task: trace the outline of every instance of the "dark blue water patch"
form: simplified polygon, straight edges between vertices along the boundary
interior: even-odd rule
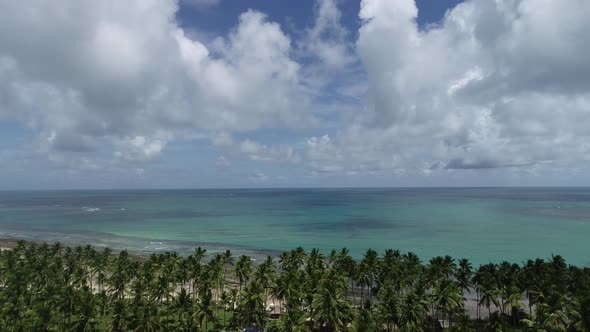
[[[168,210],[166,211],[142,212],[132,211],[122,211],[126,219],[130,218],[138,220],[153,219],[188,219],[209,218],[230,216],[232,214],[217,212],[191,211],[187,210]]]
[[[586,207],[578,207],[556,206],[550,207],[518,207],[504,208],[507,212],[520,214],[530,216],[565,219],[580,221],[586,221],[590,222],[590,208]]]
[[[301,207],[302,208],[327,207],[334,207],[347,206],[351,203],[347,201],[339,201],[324,199],[311,199],[309,200],[301,200],[297,202]]]
[[[410,223],[402,221],[390,221],[381,219],[359,216],[355,216],[332,222],[321,222],[321,221],[309,223],[301,224],[298,225],[301,231],[308,232],[313,232],[317,231],[324,232],[341,232],[345,233],[374,231],[385,230],[392,230],[404,228],[413,228],[414,226]]]
[[[576,202],[590,202],[590,188],[441,188],[441,189],[429,191],[432,193],[444,196],[462,198],[490,199],[503,200],[532,201],[536,202],[545,201]]]
[[[347,207],[359,205],[375,205],[380,204],[386,201],[383,196],[376,196],[365,194],[359,194],[355,195],[335,192],[337,193],[323,193],[320,195],[316,193],[308,195],[303,195],[293,198],[293,207],[299,209],[329,208],[340,207]]]

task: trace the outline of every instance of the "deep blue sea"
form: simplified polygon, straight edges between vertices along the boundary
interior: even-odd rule
[[[32,240],[59,241],[68,244],[92,244],[143,253],[169,251],[190,252],[196,246],[203,246],[214,252],[226,249],[259,257],[300,246],[320,249],[327,253],[330,249],[346,247],[358,259],[368,247],[380,251],[390,248],[416,252],[424,261],[433,256],[449,254],[457,258],[469,258],[476,264],[506,260],[519,263],[529,258],[547,258],[554,254],[561,254],[572,264],[590,266],[590,188],[398,188],[392,189],[264,189],[67,191],[30,191],[0,192],[0,237],[14,237]]]

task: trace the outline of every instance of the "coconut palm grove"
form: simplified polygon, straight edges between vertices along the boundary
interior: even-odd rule
[[[18,241],[15,248],[0,253],[0,327],[4,331],[398,331],[590,331],[590,269],[568,265],[561,256],[530,260],[520,264],[505,262],[474,267],[468,260],[441,255],[423,263],[416,254],[389,250],[381,253],[368,249],[361,260],[352,259],[347,249],[333,250],[327,255],[315,250],[296,249],[257,262],[246,256],[234,257],[231,252],[212,254],[200,247],[185,258],[173,252],[143,257],[111,249]],[[466,294],[475,294],[474,307],[468,308]]]

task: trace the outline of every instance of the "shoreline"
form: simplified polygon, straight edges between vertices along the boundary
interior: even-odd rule
[[[20,227],[14,227],[0,226],[0,247],[4,247],[3,242],[7,242],[7,247],[14,247],[18,240],[36,243],[52,243],[59,242],[65,245],[74,247],[90,245],[97,249],[103,249],[107,247],[115,251],[125,250],[132,254],[145,257],[155,253],[175,252],[182,256],[187,256],[193,253],[194,249],[198,247],[206,248],[210,255],[230,250],[234,253],[247,255],[256,260],[264,260],[267,256],[278,257],[283,251],[232,244],[208,242],[161,239],[156,239],[90,231],[76,231],[66,232],[41,229],[28,229]]]
[[[30,243],[41,244],[46,243],[50,245],[55,242],[39,240],[33,240],[17,238],[3,235],[4,236],[0,236],[0,251],[8,250],[12,250],[17,246],[19,241],[25,241],[25,243]],[[464,293],[464,307],[466,314],[473,318],[477,316],[477,299],[474,293]],[[113,249],[112,255],[116,255],[123,250],[127,250],[131,258],[140,261],[144,261],[148,259],[151,254],[163,254],[167,252],[175,252],[173,251],[147,252],[137,252],[127,249],[116,248],[108,247]],[[209,251],[208,246],[203,246],[202,248],[207,250],[207,257],[211,257],[218,252]],[[488,316],[487,309],[481,311],[481,318],[487,318]],[[89,243],[89,245],[96,249],[103,249],[109,246],[97,246]],[[524,308],[528,305],[528,301],[525,298],[520,301]],[[499,308],[492,304],[491,309],[496,312]],[[72,244],[65,242],[60,242],[65,246],[73,246]],[[275,259],[279,257],[279,255],[270,255]],[[84,246],[88,244],[75,244]],[[233,253],[237,255],[242,253]],[[254,259],[252,260],[255,262],[258,260]],[[275,299],[269,298],[270,301]],[[263,262],[262,258],[259,262]]]
[[[10,250],[14,249],[17,245],[17,242],[21,240],[19,239],[7,237],[0,237],[0,250],[2,251],[6,250]],[[29,242],[29,241],[24,240],[24,241]]]

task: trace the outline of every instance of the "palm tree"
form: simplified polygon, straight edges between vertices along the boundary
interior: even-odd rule
[[[369,303],[372,299],[373,286],[375,279],[379,262],[379,258],[377,252],[369,248],[365,253],[361,262],[362,279],[361,286],[366,285],[368,288]]]
[[[264,307],[266,308],[269,292],[273,285],[275,278],[275,270],[274,272],[275,267],[273,258],[270,256],[268,256],[264,263],[263,263],[257,267],[254,273],[254,279],[260,283],[264,289],[264,296],[265,294],[264,303]]]
[[[150,301],[141,308],[139,316],[136,317],[134,322],[134,331],[139,332],[155,332],[159,331],[164,330],[164,324],[162,323],[161,316],[156,303],[151,301]]]
[[[240,295],[237,311],[236,313],[239,321],[242,327],[248,327],[261,328],[265,326],[267,317],[266,308],[266,299],[265,288],[261,280],[255,279],[246,286]]]
[[[428,310],[428,304],[421,292],[412,291],[405,295],[400,306],[400,316],[399,320],[400,326],[404,331],[415,331],[422,330],[426,321]]]
[[[197,322],[201,329],[203,331],[207,329],[207,323],[216,323],[217,319],[215,313],[215,305],[213,301],[213,297],[210,291],[207,292],[203,292],[200,297],[195,306],[193,315],[192,319]]]
[[[195,248],[193,256],[197,264],[200,264],[207,252],[207,250],[200,247],[196,248]]]
[[[539,304],[536,310],[535,322],[527,319],[523,320],[524,324],[530,327],[535,327],[538,329],[546,331],[568,331],[568,327],[574,322],[580,318],[579,314],[570,305],[569,301],[562,297],[561,302],[562,302],[562,306],[558,308],[552,308],[547,304],[543,303]]]
[[[303,277],[301,271],[290,271],[279,274],[275,281],[274,285],[272,286],[271,293],[279,302],[279,310],[282,312],[284,300],[285,301],[292,304],[292,307],[300,305],[302,298],[302,287],[303,289],[302,281]]]
[[[113,311],[111,320],[108,326],[108,330],[112,332],[124,332],[128,331],[128,314],[126,305],[123,300],[118,300],[113,303]]]
[[[353,322],[352,326],[354,331],[360,332],[369,331],[379,331],[378,324],[375,314],[371,305],[368,300],[356,313]]]
[[[459,260],[459,267],[456,271],[455,276],[457,282],[459,286],[462,291],[467,291],[469,294],[471,291],[471,285],[472,287],[471,280],[473,275],[473,271],[472,264],[468,260],[464,258]]]
[[[33,306],[33,310],[29,311],[30,316],[26,320],[26,325],[30,331],[48,332],[57,330],[58,326],[60,325],[53,314],[53,309],[49,303],[39,303]]]
[[[331,269],[324,277],[317,288],[317,292],[313,297],[311,318],[312,318],[321,331],[343,331],[352,319],[352,311],[349,303],[344,294],[344,289],[346,288],[347,282],[342,276],[338,275]]]
[[[215,281],[215,299],[217,300],[219,299],[219,295],[223,288],[223,281],[225,274],[225,267],[224,260],[222,255],[216,255],[215,258],[210,261],[208,265],[211,279]]]
[[[230,293],[224,290],[221,294],[220,300],[221,308],[223,309],[222,322],[222,326],[226,326],[226,314],[229,309],[231,309],[232,301],[230,295]]]
[[[179,263],[177,264],[176,275],[175,277],[177,282],[180,282],[180,285],[181,289],[185,289],[187,281],[189,280],[190,276],[189,266],[190,264],[190,260],[188,259],[179,258]]]
[[[442,325],[444,329],[444,325],[445,319],[448,315],[450,327],[452,324],[452,316],[458,312],[463,309],[464,301],[460,288],[456,282],[450,280],[446,280],[437,285],[434,290],[433,299],[433,303],[438,310],[442,311],[443,315],[443,323]]]
[[[340,271],[348,278],[348,282],[350,286],[351,292],[354,297],[354,278],[356,274],[356,261],[351,257],[347,248],[342,248],[340,254],[338,265],[336,269]],[[348,292],[348,286],[346,290]]]
[[[358,286],[360,286],[360,300],[362,304],[364,301],[364,291],[365,287],[369,287],[372,283],[372,272],[366,264],[362,263],[358,265],[358,268],[356,272],[355,281]],[[370,287],[369,290],[370,292]]]
[[[306,315],[298,306],[287,303],[286,308],[286,312],[281,315],[280,319],[273,324],[269,326],[269,331],[272,331],[273,327],[276,331],[287,332],[301,332],[308,331],[306,321],[305,319]]]
[[[379,297],[380,301],[378,305],[378,311],[381,323],[385,324],[388,332],[393,330],[395,326],[399,326],[400,308],[400,300],[396,291],[391,285],[387,284],[380,290]]]
[[[243,284],[247,283],[249,279],[252,272],[252,261],[250,257],[242,254],[238,260],[235,267],[234,272],[235,276],[239,281],[239,289],[241,290]]]
[[[72,327],[77,331],[82,331],[87,332],[94,331],[98,331],[98,321],[96,318],[96,308],[94,299],[91,291],[89,288],[85,288],[76,297],[75,304],[76,312],[77,319]]]
[[[224,287],[226,279],[226,273],[227,269],[232,267],[234,264],[234,258],[230,250],[226,250],[222,256],[221,261],[222,259],[222,268],[221,279],[220,292],[223,292]]]
[[[190,294],[188,293],[186,289],[182,288],[174,300],[170,307],[171,311],[176,315],[176,319],[178,330],[184,330],[189,331],[192,327],[190,315],[193,304]]]
[[[481,289],[479,305],[484,306],[488,309],[488,317],[492,316],[491,315],[491,305],[494,304],[498,307],[497,300],[497,296],[495,290],[483,287]]]

